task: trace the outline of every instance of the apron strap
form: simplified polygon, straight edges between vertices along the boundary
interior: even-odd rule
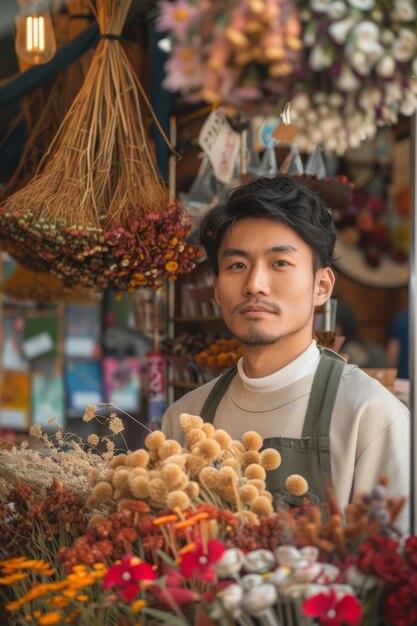
[[[341,377],[346,363],[344,359],[331,350],[325,348],[321,348],[321,356],[319,364],[314,377],[303,427],[302,438],[322,436],[329,436],[331,419],[339,387]]]
[[[201,410],[200,415],[205,422],[213,423],[217,408],[220,402],[237,372],[237,367],[235,366],[222,374],[213,387],[205,401]]]

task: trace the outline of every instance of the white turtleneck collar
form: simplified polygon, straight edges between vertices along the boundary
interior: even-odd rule
[[[245,374],[242,357],[237,363],[238,373],[243,385],[248,391],[263,392],[267,392],[286,387],[310,374],[315,373],[320,359],[320,352],[314,339],[309,347],[297,358],[281,369],[267,376],[259,378],[250,378]]]

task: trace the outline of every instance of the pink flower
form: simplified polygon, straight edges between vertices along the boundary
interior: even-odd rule
[[[139,590],[139,582],[146,580],[156,580],[156,575],[151,565],[134,556],[127,556],[120,562],[116,562],[108,571],[103,580],[103,588],[107,589],[111,587],[116,587],[116,590],[122,599],[129,603],[133,599]]]
[[[183,576],[187,579],[194,575],[196,580],[211,583],[216,575],[213,566],[220,558],[226,549],[223,543],[217,540],[213,539],[208,541],[207,548],[205,551],[202,541],[197,542],[196,549],[183,555],[180,564],[180,569]]]
[[[168,90],[173,92],[185,90],[186,91],[201,88],[204,82],[204,71],[201,62],[200,53],[198,49],[190,45],[180,44],[173,48],[172,54],[165,64],[165,70],[166,76],[163,82],[163,87]]]
[[[350,626],[359,626],[362,612],[361,604],[355,596],[346,594],[339,600],[335,591],[331,589],[326,593],[320,593],[307,599],[303,605],[303,612],[307,615],[313,617],[318,618],[321,626],[339,626],[344,623]]]
[[[176,0],[173,2],[162,0],[159,4],[159,6],[161,13],[156,21],[156,29],[159,31],[171,30],[180,40],[184,40],[188,29],[200,14],[200,10],[197,7],[190,4],[184,0]]]

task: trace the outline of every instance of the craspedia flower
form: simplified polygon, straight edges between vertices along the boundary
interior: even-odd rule
[[[246,467],[252,464],[259,464],[260,456],[259,452],[255,450],[248,450],[242,454],[241,462],[243,467]]]
[[[83,421],[87,422],[91,421],[95,417],[97,410],[97,406],[94,404],[88,404],[86,408],[83,417]]]
[[[240,470],[240,465],[236,458],[228,458],[224,460],[223,460],[221,464],[221,467],[225,467],[227,466],[233,468],[236,472]]]
[[[258,479],[248,479],[248,484],[254,485],[258,490],[259,492],[265,490],[266,486],[266,484],[264,480]]]
[[[200,487],[198,483],[194,481],[190,481],[186,486],[185,489],[185,493],[187,494],[191,501],[195,500],[199,495],[200,491]]]
[[[130,491],[133,496],[138,499],[146,499],[149,495],[149,486],[150,482],[148,478],[144,476],[137,476],[130,479],[128,483]]]
[[[242,522],[243,525],[249,524],[252,525],[259,525],[259,519],[256,513],[252,511],[245,510],[235,514],[235,517]]]
[[[269,515],[273,513],[273,509],[271,501],[267,497],[259,495],[251,504],[251,510],[255,513],[260,516],[265,515]]]
[[[150,450],[155,450],[159,448],[166,439],[165,434],[161,431],[156,430],[152,432],[147,435],[144,441],[145,446]]]
[[[215,432],[215,428],[214,425],[208,422],[204,422],[201,428],[205,433],[207,437],[211,437],[214,433]]]
[[[168,495],[168,487],[162,479],[152,479],[149,483],[149,496],[155,503],[160,504],[164,504]]]
[[[213,439],[217,441],[222,449],[225,450],[229,448],[232,444],[232,440],[230,436],[225,430],[221,429],[217,429],[212,436]]]
[[[202,429],[200,428],[191,428],[186,432],[185,437],[186,442],[188,447],[190,448],[206,439],[206,435]]]
[[[246,468],[244,473],[246,478],[249,479],[254,479],[265,480],[266,476],[266,472],[265,470],[261,465],[257,464],[251,464],[246,467]]]
[[[220,444],[215,440],[211,438],[207,438],[201,442],[199,446],[200,454],[205,457],[209,462],[217,458],[221,451]]]
[[[146,468],[142,467],[135,467],[130,470],[130,478],[138,477],[139,476],[148,477],[148,471]]]
[[[288,492],[289,493],[296,496],[301,496],[305,494],[308,490],[308,484],[306,480],[303,476],[297,474],[293,474],[288,476],[285,482],[285,487]]]
[[[210,489],[216,488],[218,472],[216,468],[209,466],[202,468],[199,474],[199,480],[203,487]]]
[[[190,506],[191,502],[189,497],[185,491],[179,490],[174,490],[167,495],[166,500],[166,506],[170,509],[174,509],[177,507],[180,509],[184,509]]]
[[[109,464],[110,468],[114,470],[118,467],[122,465],[124,466],[126,462],[127,456],[126,454],[122,453],[113,457]]]
[[[192,428],[202,428],[204,423],[203,419],[199,416],[193,415],[186,413],[182,413],[179,417],[179,423],[183,431],[186,432]]]
[[[176,485],[176,489],[180,489],[185,490],[190,481],[189,477],[183,472],[180,480],[178,484]]]
[[[87,437],[87,442],[92,446],[97,446],[100,440],[99,438],[95,433],[91,434]]]
[[[107,482],[102,481],[97,483],[94,487],[87,501],[87,506],[94,506],[102,502],[108,501],[113,495],[113,490],[112,486]]]
[[[130,475],[130,473],[127,469],[123,468],[122,468],[115,472],[115,473],[112,479],[112,482],[113,486],[117,489],[123,489],[127,488]]]
[[[126,466],[131,467],[138,467],[145,468],[149,461],[149,454],[146,450],[142,449],[138,449],[128,454],[126,458]]]
[[[183,454],[175,454],[167,457],[163,459],[162,463],[162,467],[168,463],[174,463],[183,469],[185,466],[187,456]]]
[[[263,439],[260,434],[254,431],[248,431],[243,434],[242,439],[242,443],[246,450],[250,450],[259,451],[263,444]]]
[[[259,464],[263,467],[268,471],[277,469],[281,463],[281,457],[280,453],[276,450],[272,448],[266,448],[260,452],[259,457]]]
[[[100,481],[100,473],[98,469],[96,468],[92,468],[88,474],[88,481],[90,486],[93,487],[96,483]]]
[[[199,473],[206,465],[206,461],[203,457],[190,454],[187,460],[186,465],[188,469],[191,476],[196,477]]]
[[[240,488],[238,493],[243,504],[249,504],[252,502],[260,495],[258,490],[255,486],[250,484],[246,484],[241,487]]]
[[[110,418],[108,422],[108,426],[109,430],[115,434],[117,434],[123,431],[124,429],[124,425],[122,420],[115,414],[111,414]]]
[[[263,496],[269,499],[271,503],[273,501],[273,497],[272,493],[266,490],[262,491],[260,491],[259,494],[261,496]]]
[[[181,480],[184,475],[183,471],[178,465],[173,463],[170,463],[163,466],[161,470],[161,477],[166,483],[169,488],[174,488]]]
[[[158,453],[161,460],[163,460],[170,456],[182,453],[182,448],[181,444],[177,441],[172,439],[166,439],[158,448]]]

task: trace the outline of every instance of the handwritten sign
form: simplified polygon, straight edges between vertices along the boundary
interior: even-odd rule
[[[226,116],[223,109],[220,108],[209,115],[202,128],[198,139],[198,143],[207,155],[212,165],[217,179],[222,182],[226,183],[230,183],[232,179],[236,160],[240,150],[240,145],[241,139],[239,133],[235,132],[227,120]]]

